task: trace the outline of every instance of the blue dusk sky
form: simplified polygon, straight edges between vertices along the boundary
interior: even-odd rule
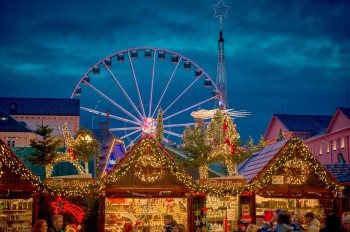
[[[125,0],[77,1],[54,0],[50,1],[2,0],[0,4],[0,15],[1,27],[0,46],[1,88],[0,97],[70,98],[81,77],[89,71],[93,65],[110,55],[129,48],[148,47],[165,49],[178,53],[194,62],[214,80],[216,80],[218,44],[220,23],[218,17],[214,17],[213,6],[218,0],[190,0],[186,1],[164,0]],[[273,113],[327,115],[332,115],[337,107],[349,107],[350,63],[350,1],[346,0],[224,0],[225,4],[231,7],[223,21],[223,36],[225,40],[225,49],[228,101],[229,108],[251,112],[250,116],[236,119],[237,128],[244,142],[250,134],[256,143],[264,133]],[[135,88],[126,84],[125,91],[131,95],[135,93]],[[201,90],[195,89],[189,94],[195,97],[201,94]],[[175,86],[170,86],[170,91],[174,96],[179,89]],[[144,87],[140,84],[140,89],[144,88],[143,92],[149,91],[149,87]],[[87,95],[82,94],[81,98],[92,99]],[[108,88],[101,89],[107,96]],[[162,69],[162,65],[157,64],[156,68]],[[148,70],[152,70],[151,62]],[[193,81],[188,80],[188,86]],[[140,80],[142,75],[138,73]]]

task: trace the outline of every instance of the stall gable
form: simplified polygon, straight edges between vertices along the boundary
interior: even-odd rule
[[[7,195],[12,191],[18,192],[33,191],[38,190],[39,186],[41,183],[40,179],[33,174],[24,164],[12,151],[5,143],[4,141],[0,140],[0,186],[2,190],[7,190]],[[1,192],[0,190],[0,194],[4,194]]]
[[[252,180],[250,183],[250,187],[257,190],[261,194],[269,196],[276,196],[286,195],[300,197],[315,195],[314,197],[334,197],[334,195],[341,194],[342,188],[337,180],[317,161],[313,155],[307,148],[300,139],[296,138],[291,139],[283,146],[279,150]]]
[[[151,137],[146,136],[136,143],[132,149],[116,164],[114,168],[109,171],[105,177],[101,179],[100,184],[108,189],[115,189],[112,191],[123,191],[127,193],[133,189],[146,189],[143,191],[150,191],[154,189],[159,192],[162,190],[173,189],[170,191],[186,192],[190,191],[192,186],[196,185],[194,181],[179,167],[176,164],[170,155],[162,148],[160,144]]]

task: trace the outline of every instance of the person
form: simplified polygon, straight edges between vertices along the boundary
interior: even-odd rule
[[[331,213],[327,215],[325,219],[325,226],[318,231],[323,232],[340,232],[341,230],[341,226],[340,228],[341,223],[341,219],[339,218],[337,214]]]
[[[260,232],[272,232],[273,230],[272,223],[271,225],[268,221],[268,223],[264,223],[264,225],[260,228]]]
[[[47,232],[48,228],[48,225],[46,220],[44,219],[40,219],[42,220],[37,220],[32,229],[31,232]]]
[[[187,232],[186,227],[182,224],[179,224],[175,225],[175,226],[173,231],[176,232]]]
[[[342,231],[345,232],[350,232],[350,215],[347,215],[343,217],[342,222]]]
[[[294,219],[290,225],[292,228],[293,226],[293,230],[296,231],[300,232],[304,232],[305,230],[302,225],[304,223],[300,214],[298,214],[294,216]]]
[[[175,220],[174,220],[172,215],[165,215],[164,218],[164,226],[165,232],[173,232],[174,230],[174,228],[177,224]]]
[[[272,231],[277,232],[294,232],[293,227],[290,226],[291,222],[292,222],[291,213],[287,211],[283,210],[278,214],[277,221],[277,225],[275,229]]]
[[[48,231],[51,232],[63,232],[63,228],[62,230],[63,224],[63,216],[58,214],[57,214],[52,217],[52,223],[53,227],[50,227]]]
[[[320,223],[317,218],[315,218],[314,214],[311,212],[309,212],[305,214],[305,218],[308,228],[307,232],[319,232],[320,228]]]

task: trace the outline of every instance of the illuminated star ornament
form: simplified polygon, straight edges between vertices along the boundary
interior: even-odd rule
[[[224,4],[222,0],[219,0],[218,3],[213,5],[213,9],[215,10],[214,17],[218,17],[222,18],[222,16],[227,18],[227,15],[228,11],[231,7]]]
[[[51,205],[52,206],[54,210],[54,214],[58,214],[62,212],[63,213],[68,212],[72,214],[78,221],[79,223],[81,222],[83,218],[85,213],[83,209],[78,206],[74,204],[69,203],[68,200],[62,200],[61,197],[58,197],[56,201],[52,202]]]

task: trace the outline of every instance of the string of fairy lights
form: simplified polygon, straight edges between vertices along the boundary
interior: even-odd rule
[[[129,173],[132,173],[143,182],[148,183],[154,183],[161,179],[166,173],[170,173],[188,188],[189,192],[205,193],[215,197],[228,196],[234,196],[243,192],[253,192],[271,184],[272,176],[281,173],[281,169],[285,173],[286,183],[293,185],[300,185],[304,183],[312,168],[318,179],[324,183],[326,188],[331,190],[337,195],[341,194],[343,190],[342,186],[331,178],[325,171],[323,166],[314,158],[300,139],[293,138],[288,141],[288,146],[273,164],[257,178],[250,183],[239,187],[230,187],[218,188],[201,185],[190,176],[162,151],[158,143],[152,138],[145,138],[140,141],[140,145],[134,149],[134,154],[130,154],[130,159],[124,164],[115,169],[103,178],[83,187],[74,187],[62,188],[51,186],[43,182],[28,169],[25,165],[14,158],[15,154],[1,141],[0,148],[0,179],[4,172],[4,167],[9,168],[14,174],[18,174],[24,179],[30,181],[33,186],[38,188],[39,191],[56,196],[83,196],[98,192],[115,183]],[[296,177],[291,169],[300,169]],[[147,167],[149,172],[147,176],[145,173]],[[295,157],[296,152],[299,155]]]

